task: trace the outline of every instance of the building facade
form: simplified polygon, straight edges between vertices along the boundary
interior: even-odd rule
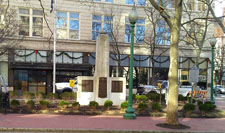
[[[17,11],[17,16],[19,25],[17,35],[23,39],[16,47],[8,50],[7,55],[1,56],[0,71],[1,75],[7,80],[8,86],[12,86],[18,94],[28,91],[33,93],[42,92],[47,93],[52,92],[53,48],[54,16],[57,15],[56,24],[57,31],[56,58],[56,82],[67,82],[77,76],[82,76],[92,75],[94,71],[95,59],[96,41],[100,31],[104,31],[108,33],[111,42],[110,47],[110,76],[118,76],[118,70],[121,70],[121,76],[128,78],[130,44],[130,26],[128,16],[133,4],[134,0],[95,0],[91,1],[67,0],[57,0],[57,12],[50,13],[51,8],[51,4],[49,0],[42,0],[42,3],[34,0],[18,0],[10,2],[10,6]],[[170,32],[164,21],[158,21],[155,29],[158,36],[152,41],[157,42],[155,46],[153,58],[150,58],[152,54],[150,49],[151,43],[151,39],[149,42],[149,37],[154,29],[148,20],[145,9],[150,4],[144,0],[135,0],[139,17],[135,30],[134,63],[134,84],[137,85],[150,83],[152,75],[153,61],[154,60],[155,76],[159,80],[168,80],[169,62]],[[179,78],[180,82],[188,82],[188,70],[195,64],[196,58],[196,50],[191,46],[181,42],[179,45]],[[211,57],[211,50],[207,42],[201,53],[199,64],[200,72],[199,83],[206,88],[209,75],[209,57]],[[189,9],[196,13],[200,13],[204,6],[200,3],[195,3],[195,1],[185,1]],[[172,0],[165,5],[168,10],[174,10],[175,4]],[[119,56],[121,69],[117,69],[118,63],[118,56]],[[210,30],[214,30],[212,26]]]

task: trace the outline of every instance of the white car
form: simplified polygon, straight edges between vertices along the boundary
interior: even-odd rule
[[[75,85],[72,89],[72,87],[70,87],[70,83],[68,82],[64,82],[56,83],[56,92],[60,94],[66,92],[76,92],[77,90],[77,81],[75,81]]]

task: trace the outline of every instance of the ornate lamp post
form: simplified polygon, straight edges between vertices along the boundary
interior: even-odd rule
[[[130,55],[130,60],[129,77],[129,92],[128,103],[128,107],[125,114],[124,114],[123,118],[126,119],[136,119],[136,114],[134,113],[134,109],[132,107],[132,98],[133,82],[133,54],[134,36],[134,32],[135,24],[138,18],[138,15],[136,10],[135,3],[134,5],[131,12],[129,14],[129,19],[131,26],[131,38]]]
[[[215,45],[217,40],[213,37],[210,41],[210,42],[212,49],[212,56],[211,71],[211,102],[214,103],[215,103],[215,101],[213,95],[214,91],[213,93],[214,87],[213,81],[214,67],[214,53]]]

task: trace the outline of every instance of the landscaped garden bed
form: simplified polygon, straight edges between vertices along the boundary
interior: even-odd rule
[[[31,114],[33,113],[38,114],[42,113],[47,114],[57,114],[68,115],[66,114],[75,115],[123,115],[128,105],[127,101],[123,102],[120,106],[114,106],[112,101],[106,100],[104,106],[99,106],[97,102],[93,101],[87,106],[80,106],[78,102],[75,101],[76,97],[76,93],[66,93],[59,95],[49,93],[48,95],[41,94],[41,93],[36,96],[30,93],[26,93],[21,97],[11,95],[11,104],[10,108],[6,113],[16,113]],[[216,110],[210,102],[203,103],[202,101],[195,99],[193,104],[189,104],[190,98],[179,96],[178,113],[179,117],[201,117],[212,118],[225,117],[225,112],[223,111]],[[137,116],[153,116],[157,117],[166,116],[166,105],[164,100],[162,100],[160,104],[159,99],[159,94],[155,93],[144,95],[133,95],[133,105],[135,112]],[[161,99],[164,99],[164,95],[163,94]]]

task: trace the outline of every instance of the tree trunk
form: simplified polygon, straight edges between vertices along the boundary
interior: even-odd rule
[[[179,27],[174,26],[171,30],[171,38],[170,55],[170,60],[169,77],[169,97],[167,111],[166,123],[170,125],[177,125],[179,124],[178,117],[178,81],[178,49],[179,31]]]

